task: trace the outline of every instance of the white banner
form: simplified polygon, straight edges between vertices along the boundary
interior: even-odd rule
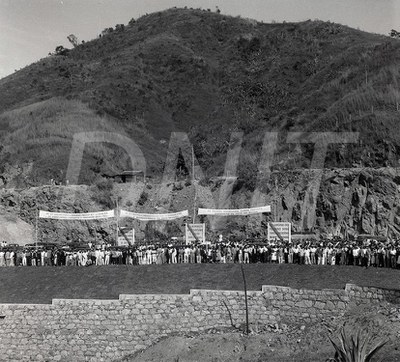
[[[205,242],[205,224],[204,223],[200,224],[186,224],[185,230],[186,232],[186,244],[190,244],[191,243],[196,242],[196,238],[200,240],[199,241],[203,243]],[[195,233],[196,237],[190,232],[192,231]]]
[[[99,212],[79,213],[67,213],[55,212],[51,212],[40,210],[39,213],[39,218],[43,218],[63,220],[86,220],[101,219],[112,218],[116,215],[114,215],[114,210],[104,211]]]
[[[278,235],[276,233],[273,229],[271,225],[272,224],[274,228],[278,231],[281,237],[286,241],[291,242],[291,223],[289,222],[270,222],[272,223],[268,223],[268,232],[267,237],[269,242],[270,241],[274,239],[279,239]]]
[[[189,215],[187,210],[182,211],[173,213],[161,214],[138,213],[137,213],[124,210],[120,210],[120,217],[127,217],[136,219],[144,221],[149,221],[168,220],[172,220],[177,219],[182,217],[186,217]]]
[[[221,216],[240,215],[248,215],[252,214],[261,213],[271,212],[271,208],[268,204],[267,206],[257,207],[252,208],[232,209],[207,209],[199,208],[198,211],[198,215],[217,215]]]
[[[121,228],[120,231],[117,242],[117,246],[127,246],[134,245],[135,243],[135,230],[133,227],[132,229],[128,228]]]

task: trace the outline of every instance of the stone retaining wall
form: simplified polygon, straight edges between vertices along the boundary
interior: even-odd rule
[[[208,329],[242,324],[245,320],[245,310],[244,291],[191,290],[189,295],[120,295],[119,300],[90,300],[54,299],[50,305],[0,304],[0,361],[111,361],[145,348],[161,338],[173,333],[200,332]],[[400,303],[400,291],[396,291],[359,287],[347,284],[345,290],[308,290],[274,286],[263,286],[261,291],[248,291],[249,313],[249,323],[267,324],[279,322],[292,323],[304,323],[315,322],[327,317],[342,315],[350,302],[367,303],[385,300],[395,303]]]

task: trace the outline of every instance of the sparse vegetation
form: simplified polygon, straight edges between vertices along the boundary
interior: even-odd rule
[[[107,179],[99,177],[96,181],[92,187],[92,199],[99,205],[107,209],[111,209],[115,207],[115,202],[113,194],[113,182],[111,179]]]
[[[64,56],[68,55],[69,51],[69,49],[65,48],[61,45],[60,45],[55,48],[55,53],[53,54],[57,55]]]
[[[333,338],[329,337],[330,340],[335,349],[335,357],[327,361],[333,362],[370,362],[372,358],[388,341],[380,340],[374,342],[374,338],[370,332],[364,332],[359,329],[355,335],[346,333],[344,327],[340,330],[339,339],[339,343],[335,342]]]
[[[147,192],[143,191],[138,201],[138,204],[141,206],[145,205],[145,204],[148,200],[149,195],[148,194]]]
[[[392,38],[400,38],[400,32],[396,30],[392,29],[389,34]]]

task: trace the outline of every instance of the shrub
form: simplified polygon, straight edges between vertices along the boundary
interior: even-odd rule
[[[53,54],[57,55],[62,56],[67,56],[70,50],[66,48],[65,48],[61,45],[60,45],[55,48],[55,53]]]
[[[113,181],[110,179],[106,179],[102,177],[95,181],[95,185],[98,189],[100,191],[111,191],[113,188]]]
[[[115,31],[119,32],[123,32],[125,29],[125,25],[123,24],[116,24],[115,29]]]
[[[209,186],[211,183],[211,179],[209,177],[205,177],[201,179],[200,178],[199,184],[200,186],[205,187]]]
[[[112,180],[108,179],[105,179],[101,177],[101,178],[97,179],[94,184],[92,190],[93,190],[92,199],[92,200],[101,205],[109,209],[114,208],[115,204],[113,198],[113,184]]]
[[[335,354],[334,358],[329,359],[328,361],[333,362],[369,362],[372,358],[387,342],[382,340],[378,341],[372,347],[368,347],[373,343],[373,337],[369,332],[364,336],[361,335],[361,330],[358,330],[355,336],[353,335],[347,336],[343,327],[340,331],[339,340],[339,344],[333,341],[333,340],[329,335],[329,338],[335,349]]]
[[[173,189],[171,190],[175,191],[179,191],[183,189],[183,184],[180,182],[176,183],[173,184]]]
[[[142,193],[138,201],[138,204],[142,206],[147,202],[148,198],[148,193],[146,192],[142,192]]]

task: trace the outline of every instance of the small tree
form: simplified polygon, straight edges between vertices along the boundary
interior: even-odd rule
[[[104,35],[102,36],[109,34],[113,32],[115,30],[111,27],[107,28],[106,28],[102,31],[101,35]]]
[[[389,34],[392,38],[395,38],[400,39],[400,32],[399,32],[395,30],[393,28]]]
[[[123,32],[125,29],[125,25],[123,24],[116,24],[115,29],[116,32]]]
[[[68,54],[69,50],[70,49],[65,48],[61,45],[60,45],[55,48],[55,55],[66,56]]]

